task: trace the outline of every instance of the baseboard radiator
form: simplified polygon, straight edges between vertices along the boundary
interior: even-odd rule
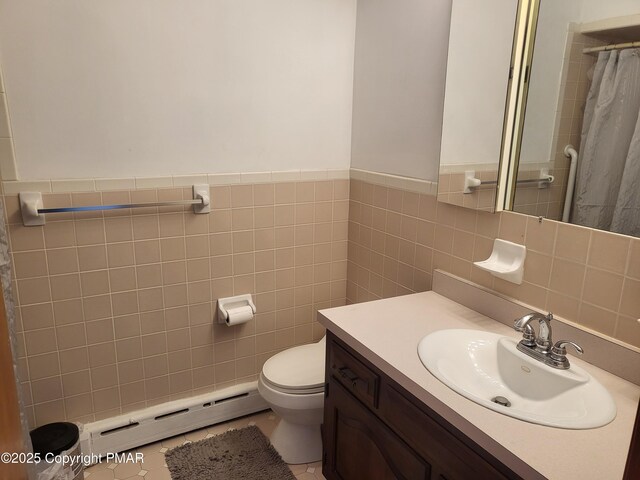
[[[81,434],[81,443],[82,453],[86,455],[103,455],[121,452],[176,435],[264,410],[269,408],[257,391],[257,382],[249,382],[209,393],[165,403],[126,414],[91,423],[85,424]]]

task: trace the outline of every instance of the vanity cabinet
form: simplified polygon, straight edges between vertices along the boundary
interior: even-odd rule
[[[514,473],[416,399],[399,385],[327,331],[326,377],[323,434],[323,474],[329,480],[387,479],[428,480],[488,480],[521,478]]]

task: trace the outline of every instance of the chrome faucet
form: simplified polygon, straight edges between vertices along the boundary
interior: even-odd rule
[[[554,368],[564,369],[568,369],[570,365],[566,355],[565,345],[572,345],[578,353],[582,354],[583,350],[580,346],[573,342],[563,340],[558,342],[554,345],[552,341],[552,329],[550,324],[553,319],[553,314],[551,313],[544,315],[537,312],[533,312],[515,320],[514,325],[515,330],[523,333],[523,337],[517,346],[518,350]],[[531,324],[534,320],[538,320],[539,324],[538,334],[537,337]]]
[[[524,346],[536,348],[541,352],[549,353],[552,346],[552,330],[550,322],[553,320],[553,314],[549,312],[546,316],[537,312],[532,312],[516,320],[514,324],[515,331],[524,332],[522,343],[525,345]],[[539,335],[533,339],[529,337],[534,336],[533,329],[529,323],[535,320],[539,320]]]

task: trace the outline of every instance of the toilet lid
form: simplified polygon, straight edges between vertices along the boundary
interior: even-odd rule
[[[321,341],[317,343],[290,348],[271,357],[264,364],[262,372],[264,378],[270,383],[277,387],[289,390],[300,390],[315,389],[324,385],[325,356],[325,342]]]

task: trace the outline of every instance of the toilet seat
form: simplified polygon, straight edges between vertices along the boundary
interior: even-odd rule
[[[288,349],[275,355],[267,360],[263,367],[261,376],[264,382],[273,389],[288,394],[302,394],[300,395],[319,393],[324,390],[325,351],[325,342],[321,341],[315,344],[304,345]]]
[[[319,393],[323,393],[324,389],[324,382],[322,385],[303,389],[304,388],[289,388],[280,386],[274,384],[266,378],[262,372],[261,377],[264,384],[270,388],[278,392],[293,395],[306,395]]]

